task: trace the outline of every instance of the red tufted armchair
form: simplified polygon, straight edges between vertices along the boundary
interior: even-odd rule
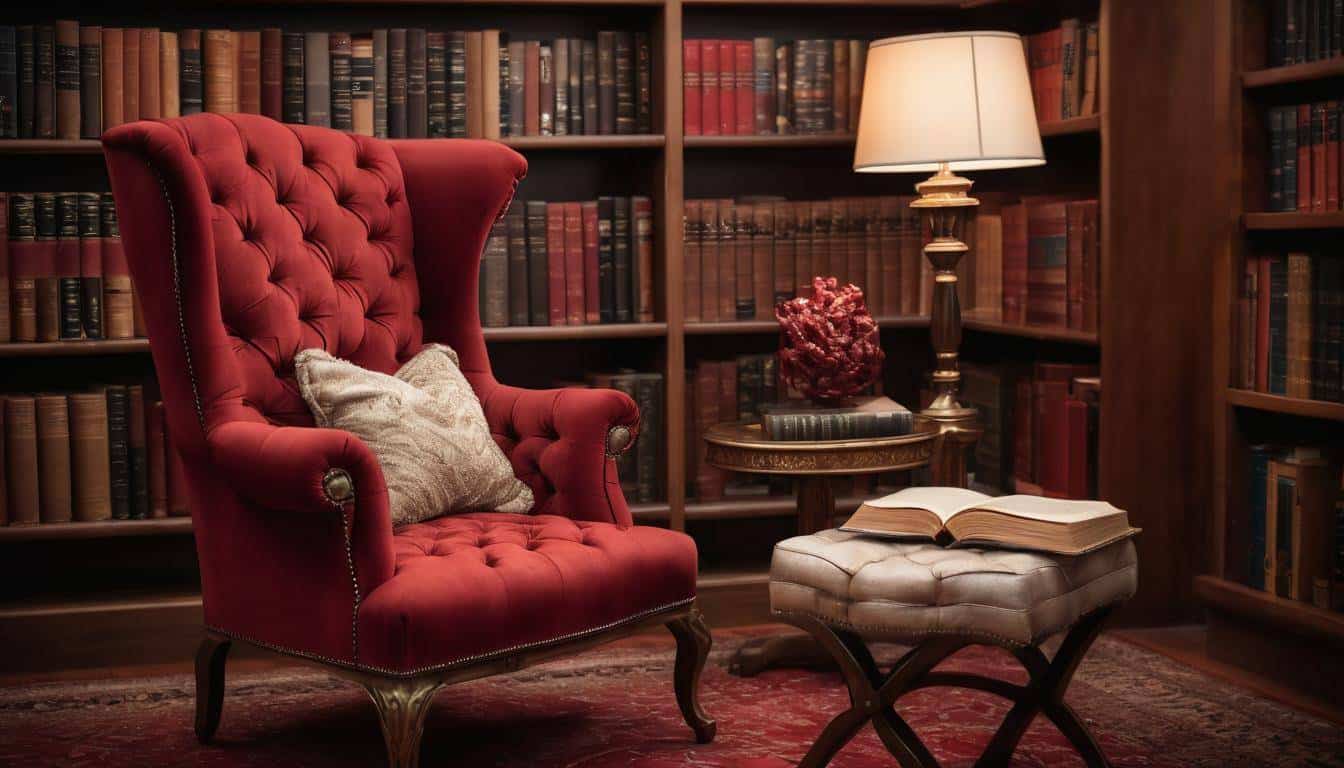
[[[524,390],[499,384],[493,377],[479,324],[476,287],[479,260],[488,230],[509,204],[527,165],[523,157],[496,142],[457,140],[384,141],[245,115],[202,114],[181,119],[127,124],[107,132],[103,140],[126,248],[143,308],[172,434],[184,460],[203,588],[205,636],[197,656],[197,736],[209,741],[221,714],[224,663],[231,641],[241,641],[313,661],[364,686],[377,706],[393,766],[416,765],[423,719],[433,693],[445,684],[502,672],[598,644],[650,623],[666,623],[677,639],[675,690],[683,714],[700,742],[712,740],[716,728],[698,706],[695,693],[711,640],[695,606],[695,543],[680,533],[634,525],[616,478],[614,457],[633,443],[639,413],[630,398],[611,390]],[[317,346],[369,369],[391,373],[430,340],[453,346],[481,402],[496,440],[538,500],[530,517],[489,512],[452,515],[392,530],[385,483],[377,460],[361,440],[343,431],[316,428],[294,382],[292,358],[300,350]]]

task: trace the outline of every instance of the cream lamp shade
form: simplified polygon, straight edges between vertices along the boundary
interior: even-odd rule
[[[912,35],[872,41],[868,51],[854,161],[855,172],[933,172],[945,163],[955,172],[1041,165],[1045,163],[1021,37],[1011,32],[975,31]]]

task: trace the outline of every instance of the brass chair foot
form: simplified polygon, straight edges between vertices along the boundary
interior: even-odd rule
[[[376,706],[385,741],[389,768],[418,768],[420,753],[420,746],[425,718],[434,695],[444,684],[438,680],[428,679],[371,678],[360,682]]]

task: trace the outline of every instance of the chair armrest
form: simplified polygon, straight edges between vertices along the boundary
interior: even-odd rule
[[[518,477],[531,487],[537,499],[535,513],[562,515],[572,519],[611,522],[623,526],[634,524],[617,476],[615,458],[633,446],[638,431],[639,411],[631,397],[615,390],[574,388],[533,390],[492,383],[478,388],[491,431],[508,456]]]

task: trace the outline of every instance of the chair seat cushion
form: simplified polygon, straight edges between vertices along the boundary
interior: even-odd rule
[[[501,513],[471,513],[439,518],[397,529],[394,540],[395,574],[362,601],[358,615],[358,663],[399,674],[447,666],[632,621],[659,609],[690,601],[695,596],[697,553],[694,542],[684,534],[659,528],[573,520],[551,515],[523,516]]]
[[[931,635],[956,635],[999,644],[1031,645],[1072,625],[1082,615],[1133,596],[1137,583],[1137,559],[1133,541],[1127,539],[1079,556],[967,547],[946,548],[933,543],[885,540],[837,530],[826,530],[814,535],[791,538],[776,544],[771,567],[770,595],[773,612],[805,614],[873,640],[916,642]]]

